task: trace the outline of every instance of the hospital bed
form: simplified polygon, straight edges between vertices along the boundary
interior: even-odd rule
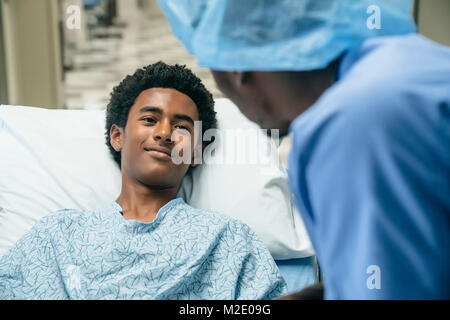
[[[0,256],[4,254],[15,242],[41,218],[58,209],[67,208],[90,210],[100,209],[115,199],[120,192],[121,180],[120,171],[110,155],[105,142],[105,110],[50,110],[36,107],[10,106],[0,105]],[[216,99],[216,108],[219,132],[228,138],[228,133],[250,134],[246,137],[257,137],[258,147],[265,150],[259,154],[258,163],[240,163],[235,160],[219,163],[204,163],[188,173],[183,182],[179,193],[191,206],[220,212],[247,223],[259,236],[271,253],[288,285],[289,294],[318,282],[318,274],[313,250],[302,221],[293,204],[287,183],[286,172],[281,163],[277,150],[277,141],[267,137],[255,124],[247,120],[228,99]],[[235,145],[243,140],[244,139],[227,140],[226,144],[220,139],[215,140],[215,155],[231,155],[240,149]]]

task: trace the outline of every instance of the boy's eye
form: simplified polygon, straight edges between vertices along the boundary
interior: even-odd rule
[[[181,125],[176,125],[175,128],[183,130],[190,131],[188,127]]]
[[[154,123],[157,121],[155,119],[151,118],[145,118],[143,119],[145,122]]]

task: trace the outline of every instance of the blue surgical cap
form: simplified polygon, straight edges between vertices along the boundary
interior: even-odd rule
[[[415,32],[416,28],[412,18],[412,2],[408,0],[158,0],[166,15],[174,33],[184,44],[188,51],[196,57],[199,65],[210,69],[234,71],[265,70],[311,70],[324,68],[346,51],[359,44],[367,38],[388,35],[397,35]]]

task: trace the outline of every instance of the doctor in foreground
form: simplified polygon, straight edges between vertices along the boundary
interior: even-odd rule
[[[198,78],[189,70],[182,66],[170,66],[160,62],[138,70],[133,76],[128,76],[114,89],[107,109],[106,130],[107,144],[122,173],[122,189],[118,199],[102,210],[93,212],[67,209],[46,216],[28,232],[0,259],[0,299],[273,299],[287,292],[286,284],[269,252],[253,231],[247,225],[221,214],[192,208],[177,196],[183,177],[194,164],[187,163],[175,164],[172,157],[187,151],[194,158],[194,121],[201,121],[204,131],[215,126],[214,99]]]
[[[175,34],[202,66],[210,68],[220,89],[241,109],[242,113],[265,129],[280,129],[281,136],[290,133],[293,138],[288,170],[290,186],[316,252],[322,272],[326,299],[450,299],[450,76],[450,49],[415,33],[416,29],[411,17],[411,1],[401,0],[312,0],[196,1],[159,0]]]

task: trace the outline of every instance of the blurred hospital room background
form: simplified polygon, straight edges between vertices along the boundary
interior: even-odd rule
[[[187,53],[183,46],[173,34],[156,0],[0,0],[0,104],[35,106],[55,109],[104,109],[108,102],[110,91],[128,74],[132,74],[137,68],[162,60],[169,64],[184,64],[200,77],[216,99],[223,96],[216,87],[210,71],[198,66],[195,59]],[[412,14],[419,27],[419,32],[432,39],[443,44],[450,45],[450,18],[450,0],[416,0]],[[285,139],[280,148],[281,156],[284,162],[289,148],[289,140]]]

